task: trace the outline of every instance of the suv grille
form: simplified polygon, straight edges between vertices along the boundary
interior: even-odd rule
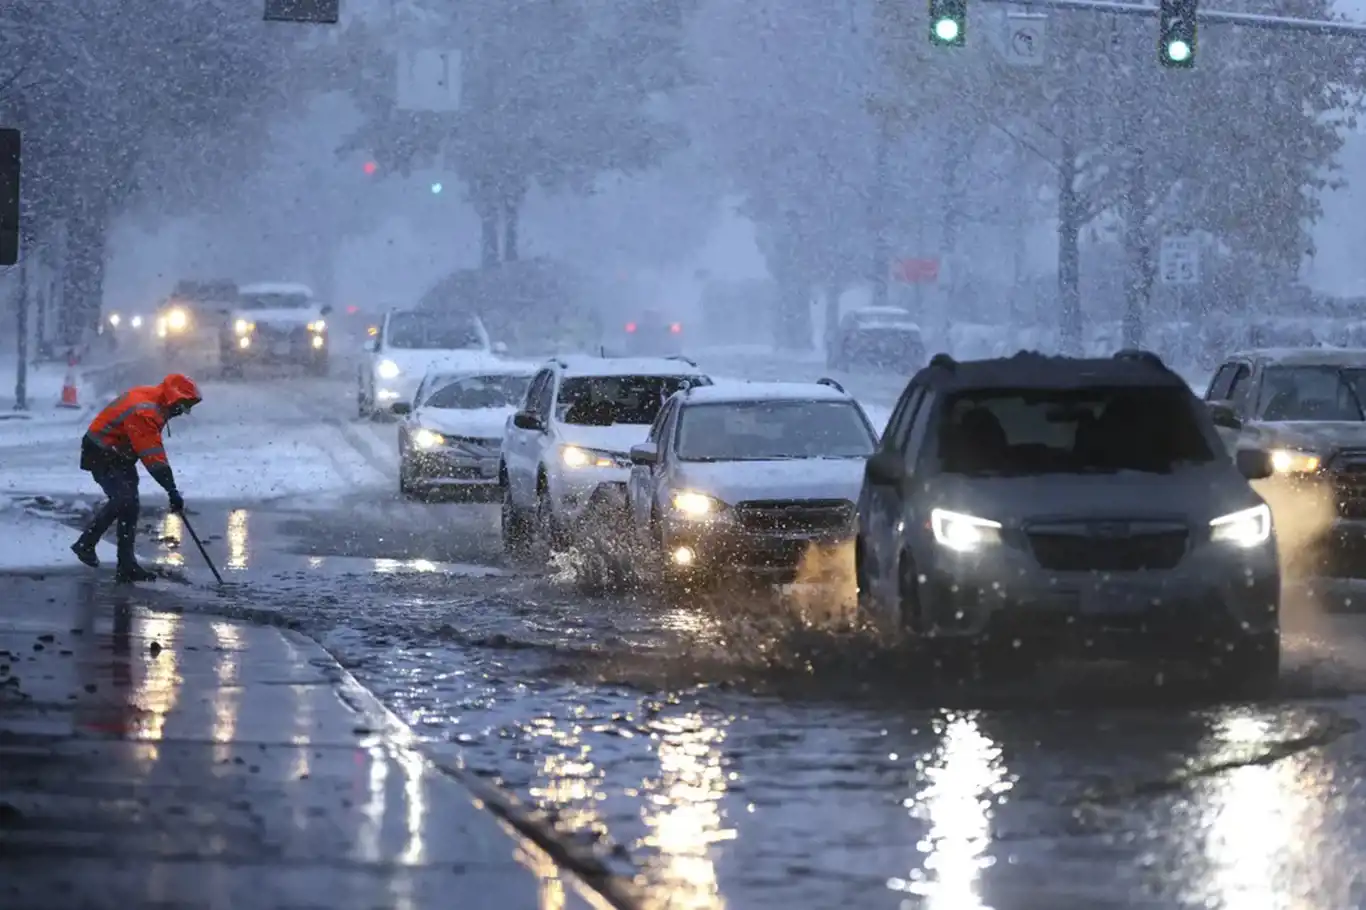
[[[1366,518],[1366,450],[1350,450],[1342,453],[1335,462],[1331,476],[1334,490],[1337,512],[1340,517],[1353,519]]]
[[[1188,531],[1182,530],[1138,532],[1116,537],[1099,537],[1080,534],[1029,533],[1028,538],[1035,558],[1044,569],[1055,571],[1108,571],[1113,572],[1172,569],[1179,563],[1187,549]]]
[[[744,529],[756,532],[842,531],[851,527],[854,520],[855,506],[847,500],[773,500],[769,501],[750,501],[739,503],[736,507],[737,518]]]

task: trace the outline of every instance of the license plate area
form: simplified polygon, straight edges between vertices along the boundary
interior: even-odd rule
[[[278,356],[282,356],[290,354],[292,350],[292,344],[288,341],[278,341],[273,344],[271,349],[273,354]]]
[[[480,472],[482,477],[486,479],[491,479],[496,477],[498,473],[498,461],[495,459],[483,459],[480,464]]]

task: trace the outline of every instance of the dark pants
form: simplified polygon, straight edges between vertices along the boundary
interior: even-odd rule
[[[108,498],[81,537],[81,542],[92,545],[99,541],[112,525],[117,524],[116,535],[119,565],[131,565],[135,563],[135,543],[140,510],[139,491],[139,479],[136,462],[109,459],[92,465],[89,472]]]

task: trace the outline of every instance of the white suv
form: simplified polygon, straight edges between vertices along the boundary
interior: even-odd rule
[[[632,446],[645,441],[660,408],[676,391],[712,382],[693,362],[682,358],[609,358],[567,357],[550,361],[534,376],[522,408],[506,422],[498,481],[502,488],[502,532],[505,549],[517,554],[538,538],[553,551],[566,549],[572,529],[599,508],[624,517]]]
[[[376,336],[367,342],[357,377],[357,396],[358,416],[362,418],[389,412],[395,403],[406,403],[412,409],[417,390],[423,378],[433,372],[470,372],[497,367],[507,346],[492,342],[482,321],[477,315],[419,310],[394,310],[387,314]]]

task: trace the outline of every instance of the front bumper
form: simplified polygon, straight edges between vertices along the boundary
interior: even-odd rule
[[[224,356],[239,361],[264,362],[309,362],[327,356],[329,344],[326,334],[312,332],[305,327],[296,330],[273,332],[256,332],[246,335],[235,335],[222,341]]]
[[[405,454],[403,467],[410,480],[423,483],[437,483],[443,485],[481,487],[497,487],[500,460],[498,453],[486,454],[475,454],[447,447],[429,450],[410,450]]]
[[[1209,642],[1244,634],[1274,633],[1279,629],[1280,571],[1272,542],[1246,551],[1207,542],[1195,544],[1173,569],[1107,573],[1051,571],[1040,568],[1030,552],[1000,544],[980,554],[958,554],[931,543],[935,550],[919,587],[919,627],[927,634],[947,637],[1049,640],[1086,646],[1088,655],[1112,641],[1126,654],[1147,645],[1166,654],[1199,649]]]
[[[629,467],[584,467],[563,470],[551,480],[551,491],[557,516],[562,523],[566,524],[593,519],[598,509],[625,511],[627,482],[629,478]]]
[[[855,529],[810,531],[756,532],[722,521],[693,521],[681,519],[665,520],[663,528],[663,543],[666,557],[683,547],[692,552],[690,567],[698,571],[727,571],[753,575],[790,576],[814,548],[833,548],[852,541]]]

